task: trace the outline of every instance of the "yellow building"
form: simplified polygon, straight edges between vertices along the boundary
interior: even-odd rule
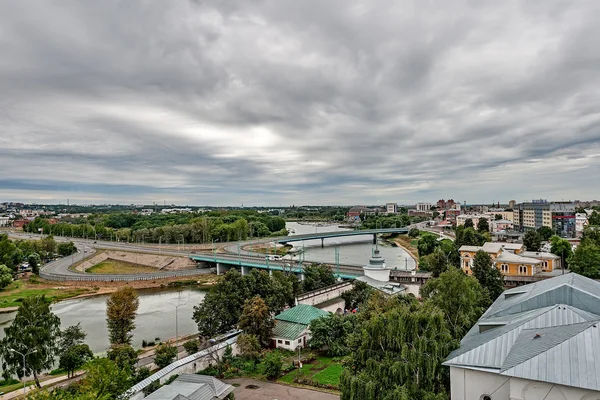
[[[504,275],[515,276],[532,276],[538,273],[545,272],[551,272],[557,268],[561,268],[560,261],[560,257],[550,253],[534,252],[525,251],[523,244],[486,242],[483,246],[462,246],[459,250],[461,258],[461,269],[468,274],[472,274],[472,270],[475,254],[481,250],[487,252],[492,259],[493,265],[501,271]]]

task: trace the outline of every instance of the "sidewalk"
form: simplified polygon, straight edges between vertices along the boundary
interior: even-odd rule
[[[48,387],[56,385],[62,383],[72,382],[80,379],[85,373],[85,371],[79,371],[75,373],[73,378],[69,378],[65,375],[45,380],[40,382],[42,387]],[[23,395],[23,390],[21,387],[20,389],[10,392],[0,396],[0,400],[4,400],[13,399],[17,398]],[[26,386],[25,392],[26,394],[36,389],[36,385]]]

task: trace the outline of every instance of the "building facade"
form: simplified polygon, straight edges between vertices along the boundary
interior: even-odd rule
[[[386,213],[389,214],[396,214],[398,211],[398,205],[395,203],[386,203]]]
[[[433,205],[431,203],[427,203],[426,202],[422,203],[417,203],[415,206],[416,211],[419,212],[427,212],[427,213],[431,212],[431,209]]]
[[[456,225],[459,226],[464,225],[467,220],[471,219],[473,223],[475,228],[476,228],[478,224],[480,219],[485,219],[490,223],[492,218],[488,215],[482,214],[461,214],[456,217]]]
[[[515,229],[524,232],[531,230],[536,230],[543,226],[549,227],[560,237],[576,237],[576,216],[574,203],[568,202],[548,202],[545,200],[535,200],[531,202],[518,204],[513,211],[513,221],[515,225]]]
[[[275,316],[275,324],[272,335],[272,345],[276,348],[282,348],[287,350],[294,351],[299,347],[304,348],[311,337],[309,327],[311,321],[317,318],[328,315],[329,313],[318,308],[304,304],[299,304],[294,307],[287,310]]]

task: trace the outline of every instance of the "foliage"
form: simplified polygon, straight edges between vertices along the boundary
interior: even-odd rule
[[[154,362],[159,368],[163,368],[167,366],[173,362],[177,356],[177,347],[171,345],[167,343],[166,344],[162,344],[157,347],[155,353],[155,357]]]
[[[191,355],[197,353],[199,349],[199,343],[197,339],[193,339],[184,343],[183,346],[188,355]]]
[[[268,379],[274,379],[278,378],[281,373],[282,368],[283,364],[281,356],[278,351],[272,351],[267,353],[263,360],[262,365],[262,371]]]
[[[260,296],[256,296],[251,299],[245,301],[239,323],[239,328],[244,331],[244,333],[256,336],[263,347],[268,347],[274,326],[274,322],[268,307]]]
[[[495,214],[494,219],[496,221],[502,220],[503,218],[502,214]]]
[[[61,332],[58,347],[60,356],[59,363],[59,367],[67,372],[67,376],[71,377],[75,371],[84,365],[88,361],[93,359],[93,354],[88,345],[83,343],[84,340],[87,335],[81,328],[79,324],[72,326],[70,326]]]
[[[80,390],[81,393],[94,392],[100,397],[105,396],[110,399],[115,399],[129,388],[132,382],[132,378],[129,370],[119,368],[117,364],[107,358],[97,358],[87,364],[86,375],[82,382]]]
[[[588,224],[591,226],[600,226],[600,213],[597,211],[593,211],[591,215],[589,216],[588,217]]]
[[[24,354],[29,353],[26,357],[25,376],[33,374],[36,385],[40,387],[38,375],[45,370],[50,370],[53,366],[57,348],[57,341],[60,335],[60,319],[50,311],[50,302],[43,296],[33,296],[23,300],[11,325],[5,329],[5,336],[0,343],[0,356],[3,360],[2,368],[6,373],[17,374],[18,378],[23,378],[23,359],[21,355],[8,349],[13,349]]]
[[[77,248],[73,242],[64,242],[59,244],[58,243],[57,250],[58,254],[64,257],[71,255],[77,252]]]
[[[420,232],[419,229],[415,228],[411,228],[408,233],[408,236],[412,238],[416,238],[419,237]]]
[[[600,279],[600,246],[596,245],[592,240],[582,240],[580,244],[568,259],[568,264],[571,271],[593,279]]]
[[[434,252],[419,259],[419,265],[425,270],[431,272],[433,277],[437,277],[448,269],[450,265],[449,264],[448,255],[438,246],[434,251]]]
[[[572,247],[569,241],[558,236],[555,235],[550,238],[551,248],[551,253],[561,257],[561,262],[562,268],[566,269],[568,266],[568,261],[569,257],[573,254]]]
[[[438,245],[436,236],[432,235],[426,235],[421,237],[418,242],[417,245],[419,257],[423,257],[432,253]]]
[[[31,264],[34,271],[42,264],[42,260],[48,260],[55,254],[57,244],[51,235],[40,240],[23,240],[11,241],[6,234],[0,234],[0,263],[5,265],[14,272],[17,272],[19,266],[23,261],[27,261]],[[32,265],[31,260],[36,260]],[[35,254],[34,258],[30,257]]]
[[[485,218],[479,218],[477,225],[477,231],[480,232],[489,232],[490,230],[490,228],[488,220]]]
[[[30,253],[27,259],[30,267],[31,267],[33,273],[37,275],[38,273],[39,275],[39,268],[42,262],[40,257],[38,253]]]
[[[491,236],[490,236],[489,232],[482,232],[476,231],[472,227],[466,228],[463,226],[457,226],[455,234],[455,243],[458,249],[459,248],[464,245],[477,246],[482,246],[485,242],[490,240]]]
[[[467,228],[474,228],[474,224],[472,219],[470,218],[469,218],[465,220],[464,227]]]
[[[132,336],[132,332],[135,328],[135,319],[139,305],[139,299],[136,292],[133,288],[126,286],[111,294],[107,301],[107,325],[109,333],[109,340],[111,344],[131,344]]]
[[[542,241],[549,241],[554,234],[554,232],[551,227],[546,226],[543,226],[539,228],[538,227],[537,232],[540,237]]]
[[[261,345],[257,336],[252,334],[244,334],[239,335],[236,343],[239,351],[242,357],[249,359],[257,359],[260,355]]]
[[[504,281],[501,273],[493,264],[491,257],[487,252],[480,250],[475,255],[472,269],[473,275],[487,292],[491,304],[504,290]]]
[[[332,268],[330,266],[322,264],[312,264],[304,268],[304,276],[303,287],[304,291],[311,291],[319,289],[336,283],[336,279],[333,272]]]
[[[448,271],[444,272],[437,278],[429,280],[425,285],[421,287],[420,292],[423,299],[440,309],[444,313],[447,324],[453,338],[460,340],[475,323],[485,310],[485,306],[489,303],[488,295],[476,279],[465,274],[457,268],[451,267]]]
[[[533,230],[526,232],[523,237],[523,243],[527,250],[530,251],[536,251],[534,252],[540,251],[542,239],[538,232]]]
[[[452,337],[450,332],[446,326],[443,312],[435,307],[427,307],[413,302],[409,304],[399,303],[383,312],[372,314],[370,318],[362,323],[361,329],[351,338],[351,356],[347,367],[342,373],[340,386],[342,393],[341,400],[352,400],[399,399],[406,400],[435,399],[448,399],[447,390],[449,383],[448,369],[440,365],[446,357],[458,344]]]
[[[114,362],[118,368],[123,369],[129,371],[133,376],[135,373],[135,367],[138,360],[138,356],[136,351],[131,345],[127,344],[112,344],[107,354],[107,358]]]
[[[13,279],[12,274],[10,270],[6,265],[2,264],[0,264],[0,289],[2,289],[9,285],[12,281]]]
[[[95,391],[83,393],[79,391],[74,391],[67,388],[54,388],[50,390],[48,389],[39,390],[33,393],[27,395],[27,399],[30,400],[111,400],[111,396],[107,394],[101,396]]]
[[[350,350],[348,340],[351,334],[354,330],[357,324],[357,319],[355,314],[344,316],[334,314],[330,314],[311,321],[310,326],[310,331],[312,336],[309,342],[310,347],[317,350],[326,349],[329,356],[343,356],[348,354]]]
[[[351,310],[359,306],[367,300],[373,291],[374,289],[365,282],[355,280],[353,283],[353,287],[351,290],[344,292],[341,296],[345,303],[345,309]]]

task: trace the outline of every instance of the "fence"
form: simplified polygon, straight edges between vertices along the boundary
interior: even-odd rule
[[[202,274],[209,274],[211,270],[205,269],[194,269],[192,270],[186,270],[167,272],[143,274],[144,275],[108,275],[104,276],[99,274],[71,273],[60,274],[47,272],[40,270],[39,276],[44,279],[52,281],[106,281],[110,282],[117,281],[143,281],[152,280],[175,277],[181,277],[194,276]]]

